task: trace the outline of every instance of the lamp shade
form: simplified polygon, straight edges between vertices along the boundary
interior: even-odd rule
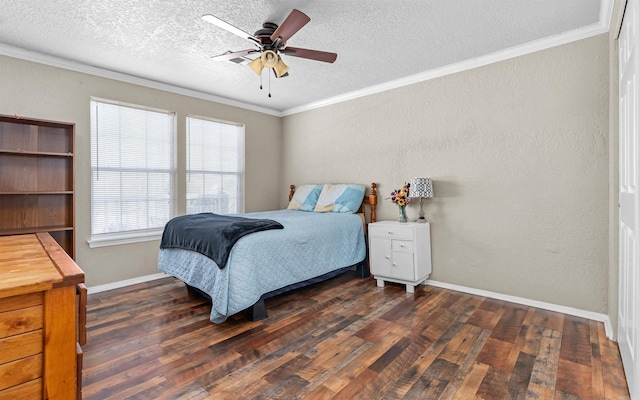
[[[262,71],[264,67],[260,56],[252,61],[248,64],[251,69],[258,75],[261,75]]]
[[[278,61],[278,57],[276,53],[275,52],[271,50],[266,50],[268,51],[264,51],[260,57],[262,63],[265,68],[274,68]]]
[[[278,57],[278,61],[274,67],[273,68],[278,79],[288,72],[289,68],[283,61],[280,57]]]
[[[430,178],[412,178],[410,184],[409,193],[408,197],[413,198],[433,198],[433,193],[432,182]]]

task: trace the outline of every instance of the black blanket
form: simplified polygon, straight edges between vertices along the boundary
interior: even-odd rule
[[[161,249],[170,248],[177,248],[195,251],[213,259],[221,270],[225,267],[230,252],[233,246],[239,239],[248,234],[273,229],[283,229],[282,225],[276,221],[265,219],[256,219],[234,216],[219,215],[211,213],[202,213],[176,217],[170,220],[165,226],[160,246]]]

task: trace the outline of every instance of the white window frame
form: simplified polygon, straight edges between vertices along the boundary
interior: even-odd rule
[[[158,240],[161,238],[163,228],[156,228],[119,232],[95,234],[93,231],[93,222],[91,224],[91,237],[87,242],[90,248]],[[170,167],[170,218],[174,217],[176,213],[177,185],[177,156],[177,118],[176,113],[171,111],[121,102],[99,98],[91,97],[90,102],[90,107],[95,102],[110,104],[125,107],[167,114],[172,116],[173,122],[173,154],[171,155],[172,163]],[[91,156],[91,181],[92,185],[91,194],[91,206],[93,207],[93,175],[94,171],[93,156]],[[93,208],[90,215],[93,221]],[[93,139],[92,135],[89,136]]]
[[[245,205],[245,124],[197,115],[190,115],[185,118],[186,136],[186,175],[185,196],[185,209],[188,214],[188,191],[186,188],[191,177],[192,169],[191,170],[190,138],[191,140],[189,124],[190,119],[194,119],[209,122],[234,126],[241,129],[238,146],[239,167],[239,171],[235,172],[225,171],[206,171],[206,173],[213,175],[237,175],[238,189],[237,193],[238,201],[237,205],[238,207],[237,213],[244,213]]]

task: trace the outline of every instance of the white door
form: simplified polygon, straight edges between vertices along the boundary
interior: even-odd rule
[[[639,143],[638,106],[638,79],[640,79],[638,46],[638,21],[639,17],[638,0],[628,0],[619,40],[619,114],[620,178],[619,265],[619,289],[618,342],[632,399],[640,399],[640,307],[638,303],[640,299],[639,232],[640,196],[638,192],[639,156],[640,149]]]

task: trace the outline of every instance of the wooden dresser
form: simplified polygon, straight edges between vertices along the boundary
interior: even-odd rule
[[[0,237],[0,399],[72,399],[81,397],[81,380],[82,352],[80,346],[85,340],[86,288],[83,284],[84,273],[48,233]]]

